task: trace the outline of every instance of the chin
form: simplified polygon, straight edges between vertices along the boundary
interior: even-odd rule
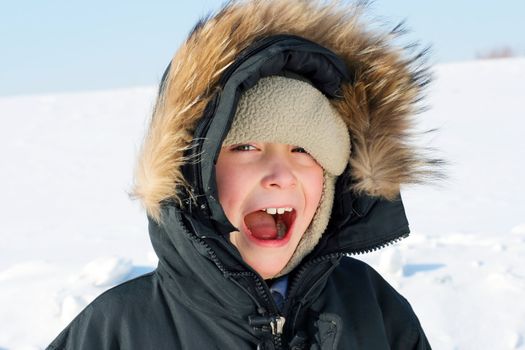
[[[273,278],[282,271],[290,259],[298,244],[298,239],[292,234],[288,235],[287,239],[279,242],[275,241],[271,242],[260,242],[249,237],[249,234],[237,231],[230,234],[230,240],[234,246],[238,249],[244,261],[264,279],[268,279]]]
[[[273,278],[285,267],[285,264],[284,263],[281,267],[277,268],[264,268],[258,269],[254,267],[254,268],[259,274],[265,280]]]
[[[251,266],[263,279],[269,279],[274,277],[283,270],[291,256],[283,257],[282,254],[278,254],[277,253],[278,257],[273,259],[272,254],[266,254],[262,252],[258,252],[257,256],[243,256],[243,258],[247,264]]]
[[[292,254],[283,254],[283,252],[265,252],[260,250],[248,253],[241,251],[241,255],[244,261],[253,269],[264,279],[274,278],[278,273],[282,271],[290,259]]]

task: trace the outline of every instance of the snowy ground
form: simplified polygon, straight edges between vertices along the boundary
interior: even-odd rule
[[[155,89],[148,87],[101,92],[0,98],[0,157],[2,161],[0,180],[0,350],[42,349],[94,297],[113,285],[152,269],[156,262],[147,233],[145,214],[128,196],[134,162],[152,105]],[[429,92],[432,109],[420,116],[421,128],[441,128],[430,141],[449,162],[449,179],[437,187],[411,187],[402,191],[413,234],[401,243],[378,252],[360,257],[373,265],[411,301],[435,349],[525,349],[525,207],[524,123],[523,116],[525,58],[452,64],[437,67],[435,84]]]

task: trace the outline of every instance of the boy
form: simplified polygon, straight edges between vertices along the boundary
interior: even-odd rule
[[[366,264],[346,256],[377,249],[408,235],[408,227],[399,193],[400,184],[418,181],[428,171],[419,167],[432,163],[418,156],[415,148],[408,143],[410,119],[426,78],[422,71],[415,71],[387,41],[387,37],[367,33],[362,29],[353,8],[306,1],[255,1],[230,3],[215,16],[199,24],[174,57],[163,78],[155,110],[137,169],[136,193],[149,212],[151,241],[160,260],[156,271],[118,286],[96,299],[49,345],[52,349],[430,349],[421,326],[407,301]]]

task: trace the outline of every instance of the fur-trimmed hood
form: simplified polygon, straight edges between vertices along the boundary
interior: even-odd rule
[[[412,58],[391,43],[400,33],[399,29],[384,33],[371,32],[364,28],[361,17],[364,5],[343,5],[338,2],[268,0],[264,1],[231,1],[216,14],[199,22],[173,58],[164,78],[148,132],[143,145],[136,171],[134,195],[141,200],[150,217],[160,221],[160,205],[166,201],[181,202],[181,188],[191,193],[190,185],[184,175],[182,168],[188,161],[188,151],[193,145],[195,129],[213,98],[222,91],[221,77],[244,50],[263,38],[278,35],[291,35],[306,39],[332,51],[345,63],[349,79],[342,82],[338,93],[340,97],[331,101],[347,124],[352,142],[350,159],[351,185],[353,192],[393,200],[399,193],[401,184],[420,182],[433,173],[430,166],[436,161],[424,158],[419,150],[411,143],[414,115],[418,110],[423,88],[428,81],[428,73],[419,63],[419,56]]]

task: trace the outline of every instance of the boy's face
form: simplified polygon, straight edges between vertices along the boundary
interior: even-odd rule
[[[323,168],[308,154],[300,147],[282,144],[255,142],[222,147],[216,166],[216,176],[220,202],[229,221],[240,230],[230,234],[230,240],[236,246],[244,260],[265,279],[272,278],[283,269],[293,254],[301,238],[308,227],[317,209],[323,190]],[[272,208],[277,208],[275,215]]]

